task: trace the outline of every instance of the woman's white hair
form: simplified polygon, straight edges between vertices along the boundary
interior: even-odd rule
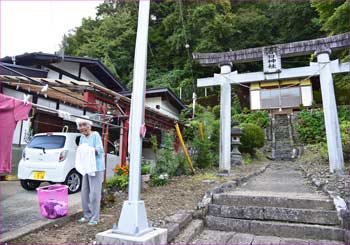
[[[93,124],[92,121],[90,121],[88,116],[82,116],[86,118],[87,119],[77,118],[76,120],[76,124],[78,129],[80,129],[80,124],[86,124],[90,126],[90,128]]]

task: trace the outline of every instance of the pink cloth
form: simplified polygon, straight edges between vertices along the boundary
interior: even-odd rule
[[[16,127],[17,121],[23,120],[27,120],[29,112],[32,106],[29,102],[26,106],[23,101],[15,99],[15,98],[4,95],[0,93],[0,173],[11,173],[12,153],[12,144],[14,131]]]

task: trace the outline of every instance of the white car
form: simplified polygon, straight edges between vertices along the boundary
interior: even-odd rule
[[[27,145],[23,151],[21,160],[18,169],[18,177],[20,180],[22,187],[27,190],[35,190],[42,182],[63,183],[67,185],[69,193],[75,193],[81,190],[82,177],[75,169],[75,159],[76,149],[78,145],[81,134],[79,133],[41,133],[35,135]],[[113,169],[119,162],[119,158],[117,155],[108,153],[106,171],[107,179],[114,175]]]

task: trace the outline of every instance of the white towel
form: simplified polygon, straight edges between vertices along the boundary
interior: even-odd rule
[[[83,175],[87,174],[91,176],[95,176],[96,168],[96,163],[95,148],[91,147],[87,144],[81,144],[77,149],[75,163],[75,167],[78,172]]]

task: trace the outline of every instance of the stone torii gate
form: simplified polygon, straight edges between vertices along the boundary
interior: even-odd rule
[[[257,82],[271,81],[319,76],[320,80],[325,122],[328,150],[330,169],[332,173],[337,172],[342,173],[344,168],[344,164],[341,140],[332,74],[350,72],[350,62],[340,63],[339,60],[330,61],[331,50],[349,49],[350,45],[350,32],[324,38],[262,47],[242,50],[218,53],[194,53],[192,57],[204,66],[220,66],[221,70],[221,74],[214,74],[214,77],[197,79],[197,87],[221,86],[220,105],[220,156],[219,171],[225,173],[229,173],[231,168],[230,161],[230,150],[231,110],[231,84],[239,84]],[[317,58],[317,63],[311,62],[309,66],[294,68],[282,69],[281,64],[282,57],[287,57],[307,55],[312,54],[313,52]],[[243,63],[263,60],[264,71],[239,74],[237,71],[231,72],[232,64],[237,63]]]

